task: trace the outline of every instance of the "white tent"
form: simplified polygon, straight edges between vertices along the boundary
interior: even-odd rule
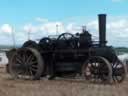
[[[6,65],[8,63],[8,59],[5,52],[0,52],[0,65]]]
[[[120,55],[118,57],[124,64],[126,64],[127,70],[128,72],[128,53],[124,53],[126,54]]]
[[[128,54],[126,52],[125,54],[119,55],[118,57],[121,61],[125,62],[124,61],[128,60]]]

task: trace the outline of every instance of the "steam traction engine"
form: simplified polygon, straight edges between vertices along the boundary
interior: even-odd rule
[[[84,29],[83,29],[81,33],[74,34],[68,33],[63,33],[56,38],[45,37],[40,40],[38,44],[34,41],[30,40],[25,42],[21,48],[15,50],[9,59],[8,72],[15,78],[32,79],[36,80],[41,78],[39,77],[49,76],[49,79],[53,79],[56,77],[66,77],[70,78],[71,77],[75,77],[77,73],[78,74],[83,78],[92,82],[112,82],[112,81],[116,82],[120,82],[124,80],[126,73],[125,65],[121,62],[119,60],[115,52],[112,47],[106,45],[107,41],[106,40],[106,15],[104,14],[100,14],[99,17],[99,42],[92,41],[92,38],[90,33]]]

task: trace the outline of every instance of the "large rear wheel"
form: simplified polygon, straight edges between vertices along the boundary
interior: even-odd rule
[[[11,75],[12,75],[13,78],[25,79],[34,80],[40,79],[40,75],[41,77],[43,70],[44,72],[44,63],[41,55],[36,49],[30,48],[21,48],[17,50],[11,59],[9,66],[9,70]]]

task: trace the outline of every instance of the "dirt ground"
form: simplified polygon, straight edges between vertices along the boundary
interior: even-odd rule
[[[107,85],[101,84],[95,84],[87,83],[86,81],[76,80],[55,80],[49,81],[45,79],[37,81],[33,81],[15,80],[11,80],[9,75],[5,72],[4,68],[0,68],[0,96],[128,96],[128,79],[124,82],[120,84]]]

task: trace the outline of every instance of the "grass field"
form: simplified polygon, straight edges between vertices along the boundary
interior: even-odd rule
[[[11,80],[9,75],[5,72],[4,68],[0,68],[0,96],[128,96],[128,80],[124,80],[126,81],[120,84],[107,85],[99,84],[95,84],[87,83],[86,81],[76,80],[55,80],[49,81],[45,79],[37,81],[33,81],[15,80]]]

